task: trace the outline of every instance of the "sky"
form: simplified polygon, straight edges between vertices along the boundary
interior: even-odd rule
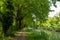
[[[60,2],[56,1],[58,2],[56,2],[57,8],[52,5],[51,5],[50,9],[55,11],[52,12],[49,12],[49,16],[48,14],[49,17],[53,17],[59,13],[60,11]]]

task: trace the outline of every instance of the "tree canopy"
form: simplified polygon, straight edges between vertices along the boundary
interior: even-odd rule
[[[3,27],[8,27],[9,28],[13,22],[13,20],[15,23],[16,25],[14,26],[19,26],[20,28],[24,26],[22,25],[27,25],[25,24],[30,25],[33,21],[34,23],[34,19],[39,20],[41,22],[45,21],[48,17],[49,12],[50,4],[49,0],[1,0],[0,3],[1,3],[0,6],[1,10],[0,11],[1,12],[0,15],[2,12],[2,16],[4,17],[2,17],[4,21],[2,21],[3,25],[7,25]],[[15,22],[14,20],[15,20],[16,20]]]

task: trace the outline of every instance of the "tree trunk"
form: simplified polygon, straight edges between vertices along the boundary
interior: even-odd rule
[[[21,8],[19,4],[18,6],[17,15],[16,20],[16,24],[17,30],[22,29],[22,23],[23,17],[21,12],[22,6]]]

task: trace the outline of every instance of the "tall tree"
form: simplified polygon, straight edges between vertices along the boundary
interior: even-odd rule
[[[4,10],[5,12],[2,12],[2,24],[4,36],[5,34],[7,37],[8,30],[11,25],[12,25],[13,19],[13,12],[14,8],[12,4],[13,4],[12,1],[13,0],[5,0],[4,4],[5,3],[4,9],[5,8],[5,10]]]

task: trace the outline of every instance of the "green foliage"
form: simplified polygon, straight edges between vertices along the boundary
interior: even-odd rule
[[[2,0],[2,1],[4,4],[2,7],[2,11],[1,9],[3,16],[4,14],[3,20],[5,18],[7,22],[5,22],[5,19],[3,23],[7,24],[6,23],[9,25],[12,23],[13,15],[13,11],[14,12],[14,14],[17,14],[18,6],[19,4],[19,10],[20,10],[19,14],[20,18],[21,16],[25,18],[22,19],[25,20],[26,23],[30,25],[34,18],[32,16],[35,15],[36,17],[36,19],[38,19],[42,22],[43,21],[47,18],[49,10],[49,1],[48,0],[44,1],[46,0],[4,0],[6,1]],[[16,10],[14,11],[12,10]],[[16,15],[15,16],[16,19]],[[1,3],[1,5],[2,5],[2,4]],[[32,15],[32,14],[33,14],[34,15]],[[30,18],[27,18],[28,17]]]
[[[28,23],[32,21],[33,21],[32,13],[33,14],[36,16],[36,19],[40,19],[40,21],[42,21],[46,19],[49,11],[49,1],[48,0],[44,1],[46,0],[14,0],[15,4],[16,7],[19,3],[21,9],[19,10],[21,10],[20,12],[24,17],[24,21],[25,19]],[[27,14],[26,15],[26,16],[23,15]],[[45,12],[45,10],[46,10],[46,11]],[[27,18],[28,17],[30,18]]]
[[[49,1],[48,0],[44,1],[46,0],[5,0],[5,1],[4,3],[3,1],[4,5],[3,7],[2,4],[1,2],[1,6],[4,8],[2,9],[3,17],[4,20],[3,21],[4,28],[6,24],[6,26],[11,26],[13,22],[13,12],[14,12],[15,16],[14,17],[16,18],[17,11],[18,9],[18,4],[19,6],[19,11],[21,12],[18,13],[20,18],[21,16],[24,17],[22,21],[25,21],[23,23],[27,23],[27,25],[29,25],[33,22],[35,21],[33,21],[34,17],[31,16],[35,15],[37,17],[35,19],[39,20],[41,22],[45,21],[48,15],[49,11],[49,6],[50,8]],[[12,27],[12,31],[13,29],[15,27]],[[15,18],[14,20],[16,20]],[[20,24],[22,25],[24,24]],[[14,11],[13,11],[13,10],[14,10]]]
[[[28,33],[28,40],[60,40],[60,35],[59,37],[60,34],[58,32],[54,32],[43,30],[37,30],[39,29],[35,30],[33,28],[34,31],[29,30],[31,31]]]
[[[56,0],[59,1],[60,1],[60,0]]]
[[[0,2],[0,6],[2,6],[4,4],[1,0]]]
[[[29,40],[49,40],[49,38],[48,34],[44,31],[40,30],[42,31],[34,31],[29,34]]]
[[[0,25],[1,27],[0,27],[0,36],[3,36],[1,34],[2,33],[2,26],[4,26],[4,27],[7,26],[7,27],[10,27],[10,29],[8,28],[9,29],[9,32],[8,33],[10,36],[14,34],[16,30],[16,25],[15,24],[16,24],[16,20],[17,18],[16,17],[17,17],[17,13],[18,13],[19,18],[23,17],[22,21],[20,21],[21,22],[21,24],[19,24],[23,26],[25,23],[26,25],[31,26],[31,25],[34,26],[34,28],[38,26],[42,26],[48,28],[52,27],[54,30],[55,28],[60,26],[60,19],[59,19],[60,17],[53,17],[53,18],[48,18],[48,20],[46,21],[49,12],[49,7],[51,6],[49,5],[49,0],[6,0],[4,1],[4,0],[2,0],[0,1],[0,12],[2,12],[2,14],[3,15],[2,18],[3,18],[2,24]],[[53,34],[48,32],[50,32],[42,31],[43,30],[39,31],[39,30],[31,29],[30,31],[29,29],[26,30],[32,33],[29,33],[29,40],[60,40],[59,38],[57,38],[58,36],[56,37],[56,34],[55,35],[53,35],[54,33]],[[54,4],[54,6],[57,6],[55,4],[56,3],[56,0],[52,0],[53,3]],[[34,22],[34,19],[36,19],[36,22]],[[8,40],[7,38],[4,38],[5,40]],[[35,15],[34,18],[33,15]],[[43,21],[46,21],[46,22],[43,22]],[[13,25],[12,27],[11,25]],[[18,9],[19,9],[19,12]],[[18,7],[20,7],[18,8]],[[13,18],[13,17],[15,17]],[[37,21],[37,20],[39,20]],[[34,25],[34,24],[36,24]],[[58,0],[59,1],[59,0]],[[21,20],[21,19],[20,19]],[[43,23],[42,22],[43,22]],[[3,24],[3,25],[2,24]],[[2,25],[2,26],[1,25]],[[50,39],[49,39],[50,38]]]
[[[4,35],[6,35],[8,30],[11,25],[12,27],[13,19],[13,12],[14,8],[12,4],[14,3],[10,0],[8,0],[2,1],[4,0],[0,1],[2,2],[0,9],[2,6],[2,9],[0,10],[1,14],[0,12],[2,18],[1,19],[2,24],[2,28]]]
[[[42,27],[53,30],[59,29],[60,27],[60,18],[59,13],[58,15],[51,18],[48,18],[48,20],[45,20],[47,21],[42,23]]]

